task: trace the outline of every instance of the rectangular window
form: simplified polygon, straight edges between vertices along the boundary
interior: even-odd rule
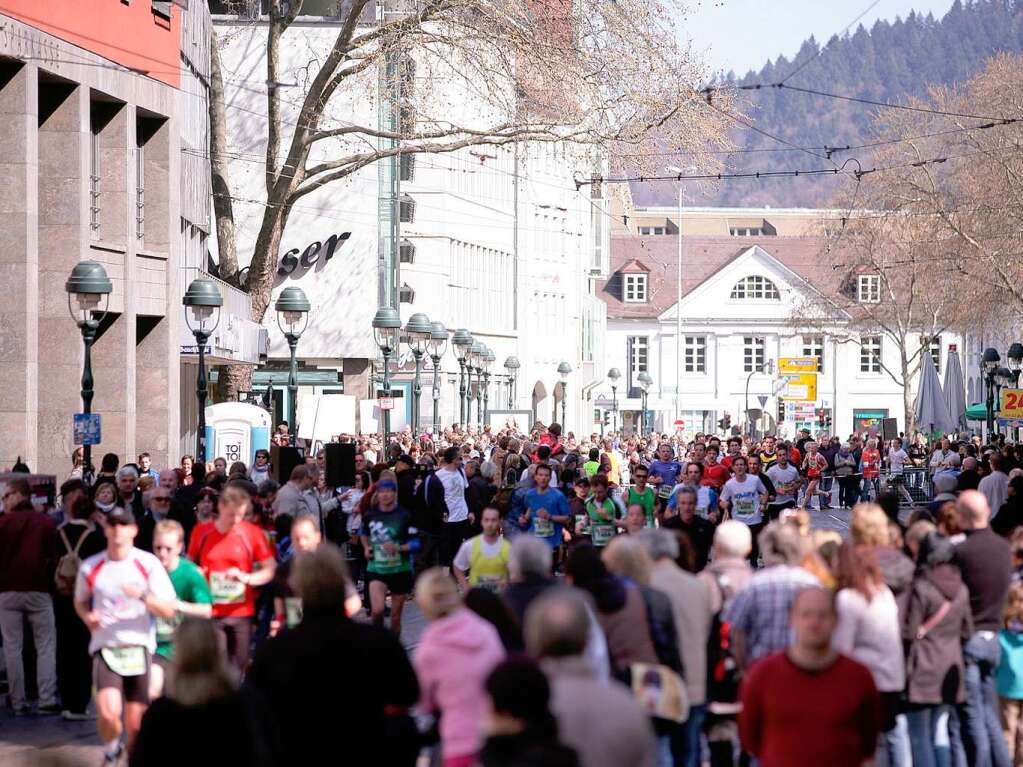
[[[662,226],[641,226],[639,229],[639,235],[666,235],[667,233],[666,227]]]
[[[731,227],[728,232],[732,236],[761,236],[764,230],[760,227]]]
[[[744,344],[744,372],[748,373],[762,369],[766,361],[766,338],[754,336],[752,337],[748,336],[743,338]]]
[[[99,237],[100,223],[100,200],[101,196],[100,185],[101,178],[99,140],[99,134],[95,128],[90,133],[90,146],[89,150],[90,172],[89,180],[90,188],[90,226],[93,239]]]
[[[623,294],[625,302],[635,303],[647,301],[647,274],[625,274],[623,277]]]
[[[628,338],[631,357],[630,362],[630,370],[633,375],[633,380],[640,373],[648,371],[648,338],[644,336],[632,336]]]
[[[880,336],[867,336],[860,339],[860,369],[861,373],[877,374],[881,372],[881,362],[882,340]]]
[[[933,360],[936,369],[939,375],[941,374],[941,336],[939,335],[931,339],[929,350]]]
[[[706,356],[707,340],[705,336],[684,336],[684,372],[689,373],[706,373]]]
[[[824,341],[823,336],[803,336],[803,351],[802,353],[804,357],[815,357],[818,362],[818,366],[817,373],[824,373]]]
[[[135,196],[136,228],[136,237],[139,241],[144,239],[145,227],[145,155],[144,138],[140,130],[137,139],[136,147],[135,180],[136,185]]]
[[[861,303],[880,303],[880,275],[859,275],[858,279],[857,300]]]

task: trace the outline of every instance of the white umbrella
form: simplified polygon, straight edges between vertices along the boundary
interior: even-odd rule
[[[929,435],[952,433],[958,428],[956,422],[951,417],[931,355],[928,350],[923,350],[916,404],[916,413],[917,429]]]
[[[948,353],[944,384],[944,395],[948,406],[948,410],[952,420],[960,431],[964,431],[967,427],[965,388],[964,378],[960,359],[957,349],[952,348]]]

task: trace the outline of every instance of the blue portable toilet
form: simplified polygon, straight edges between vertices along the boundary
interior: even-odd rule
[[[259,406],[238,402],[228,402],[211,405],[206,408],[206,427],[207,461],[212,462],[215,458],[222,457],[230,464],[236,461],[244,461],[249,467],[253,464],[255,451],[259,449],[269,450],[271,431],[271,417],[269,412]]]

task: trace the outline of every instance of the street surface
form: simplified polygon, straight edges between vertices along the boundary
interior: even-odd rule
[[[70,767],[98,764],[103,756],[95,730],[95,722],[66,722],[58,717],[37,717],[15,718],[7,707],[0,709],[0,765],[7,767],[37,767],[46,763]],[[425,619],[414,603],[409,602],[406,607],[403,616],[402,642],[410,652],[414,650],[425,627]],[[813,513],[813,524],[815,528],[836,530],[844,535],[849,530],[849,510],[832,509]],[[54,761],[45,763],[43,754]]]

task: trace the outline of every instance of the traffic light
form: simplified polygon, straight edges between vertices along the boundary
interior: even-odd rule
[[[603,413],[603,425],[610,425],[611,417],[611,412],[606,409]]]
[[[718,426],[720,430],[726,432],[730,429],[731,425],[731,418],[729,413],[725,413],[722,418],[718,420]]]
[[[786,405],[785,401],[779,398],[777,405],[777,421],[779,424],[785,422],[785,413]]]

